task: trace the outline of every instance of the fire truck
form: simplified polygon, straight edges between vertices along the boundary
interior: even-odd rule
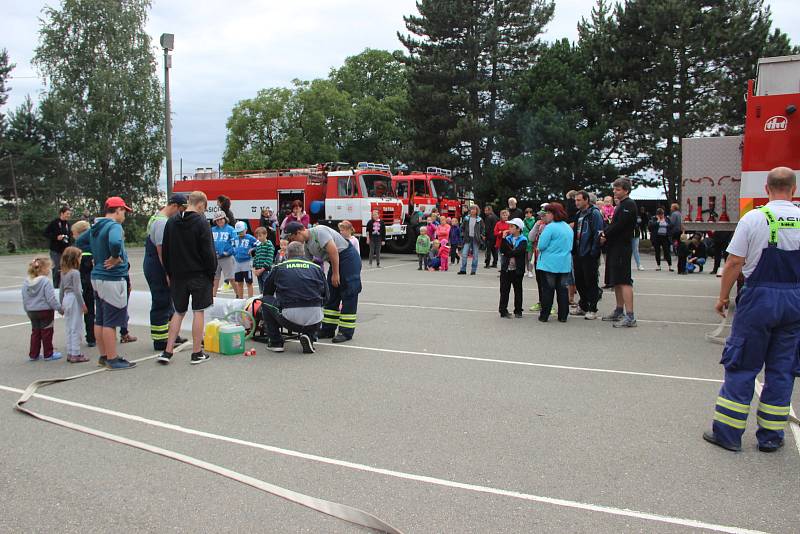
[[[463,202],[457,195],[455,183],[452,177],[453,171],[436,167],[427,167],[425,172],[420,171],[402,172],[392,176],[392,186],[397,197],[403,204],[403,219],[409,229],[405,237],[397,240],[391,246],[392,252],[412,252],[417,236],[417,228],[412,223],[412,215],[418,210],[429,216],[434,208],[438,208],[439,213],[451,217],[456,216],[461,217]]]
[[[800,173],[800,114],[796,113],[800,106],[800,55],[761,58],[758,63],[757,79],[748,81],[746,97],[747,103],[744,136],[692,138],[682,140],[682,205],[685,217],[684,227],[689,231],[733,230],[742,215],[767,203],[765,188],[767,174],[773,167],[786,166]],[[795,202],[800,204],[800,198],[794,198]]]
[[[299,200],[313,224],[323,224],[335,228],[340,221],[351,221],[354,228],[354,235],[364,238],[366,234],[366,226],[373,210],[377,210],[386,225],[387,240],[404,236],[406,229],[403,221],[403,204],[394,195],[391,185],[391,173],[388,165],[360,161],[354,168],[351,164],[337,162],[290,169],[243,171],[216,173],[208,170],[178,177],[174,184],[174,191],[186,193],[197,190],[204,192],[210,198],[206,217],[211,219],[219,209],[214,201],[220,194],[231,198],[231,209],[236,219],[247,221],[252,229],[257,227],[263,209],[269,208],[279,217],[279,222],[289,213],[294,202]]]

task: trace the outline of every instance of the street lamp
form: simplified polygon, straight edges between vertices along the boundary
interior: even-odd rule
[[[169,70],[171,67],[171,55],[168,53],[174,49],[174,34],[163,33],[160,38],[160,43],[164,52],[164,67],[165,89],[165,125],[166,147],[166,160],[167,198],[169,199],[172,194],[172,151],[171,128],[171,114],[170,95]]]

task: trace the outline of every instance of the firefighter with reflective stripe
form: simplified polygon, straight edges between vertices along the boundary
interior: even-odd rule
[[[332,338],[333,343],[340,343],[352,339],[357,322],[357,314],[358,296],[362,289],[361,278],[361,259],[359,254],[349,241],[327,226],[318,225],[307,229],[301,223],[291,222],[284,229],[283,238],[292,241],[305,242],[307,255],[329,262],[330,266],[327,277],[329,294],[323,310],[324,316],[319,338]]]
[[[184,210],[187,203],[186,195],[177,192],[169,200],[168,204],[162,209],[151,217],[148,223],[143,266],[143,271],[151,293],[150,326],[154,350],[165,350],[167,343],[170,319],[174,313],[168,280],[163,266],[162,251],[162,244],[165,226],[168,219]],[[175,344],[179,344],[185,341],[179,338]]]
[[[770,201],[765,207],[747,213],[740,221],[728,249],[729,255],[722,278],[720,298],[715,308],[724,317],[730,291],[742,272],[746,280],[738,298],[731,333],[726,342],[721,362],[725,368],[725,379],[717,399],[712,431],[704,433],[704,439],[728,450],[739,451],[754,391],[756,377],[764,368],[764,383],[757,409],[757,438],[759,451],[774,452],[783,446],[785,429],[789,418],[794,378],[800,374],[800,210],[790,202],[796,191],[796,176],[791,169],[780,167],[769,172],[766,189]]]

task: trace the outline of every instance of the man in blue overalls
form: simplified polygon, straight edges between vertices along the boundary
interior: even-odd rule
[[[785,429],[789,416],[794,378],[800,375],[800,228],[800,209],[791,202],[796,190],[796,176],[790,168],[780,167],[769,172],[766,189],[769,200],[768,205],[743,215],[727,250],[729,254],[722,279],[720,297],[715,309],[723,316],[728,305],[730,291],[742,272],[746,281],[739,295],[731,333],[727,340],[721,362],[725,368],[725,380],[717,399],[712,431],[703,434],[705,440],[731,451],[740,451],[757,375],[764,368],[764,384],[757,410],[757,437],[759,451],[774,452],[783,446]]]
[[[349,241],[327,226],[318,225],[307,229],[299,222],[290,222],[284,229],[283,238],[292,241],[299,241],[305,243],[307,255],[327,261],[331,264],[328,273],[328,299],[324,306],[324,316],[319,338],[332,338],[333,343],[342,343],[352,339],[356,325],[358,296],[362,289],[361,276],[361,259],[359,254]]]
[[[150,327],[154,350],[160,351],[165,350],[167,343],[170,319],[174,313],[174,308],[171,300],[169,284],[163,265],[162,246],[165,225],[169,218],[185,209],[187,204],[187,197],[181,193],[175,193],[169,200],[168,204],[161,210],[150,218],[147,228],[147,236],[145,242],[145,254],[143,264],[143,271],[151,293]],[[186,340],[179,337],[175,344],[180,344]]]

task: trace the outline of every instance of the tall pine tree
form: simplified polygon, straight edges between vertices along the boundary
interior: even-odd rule
[[[779,31],[772,32],[770,11],[761,0],[629,0],[610,9],[606,1],[600,0],[590,19],[579,25],[580,45],[590,53],[589,75],[603,92],[603,98],[612,116],[612,137],[618,141],[618,154],[629,172],[652,168],[662,176],[669,200],[680,198],[681,154],[681,138],[740,131],[744,121],[744,97],[747,79],[754,77],[758,58],[790,53],[788,38]]]
[[[420,0],[417,5],[420,14],[403,17],[410,35],[397,34],[408,52],[409,120],[413,127],[413,146],[411,160],[418,165],[436,165],[456,168],[465,179],[465,185],[471,188],[483,181],[486,170],[500,160],[497,141],[500,118],[508,103],[508,94],[514,76],[528,69],[535,61],[540,47],[539,35],[553,16],[554,4],[551,0]]]

